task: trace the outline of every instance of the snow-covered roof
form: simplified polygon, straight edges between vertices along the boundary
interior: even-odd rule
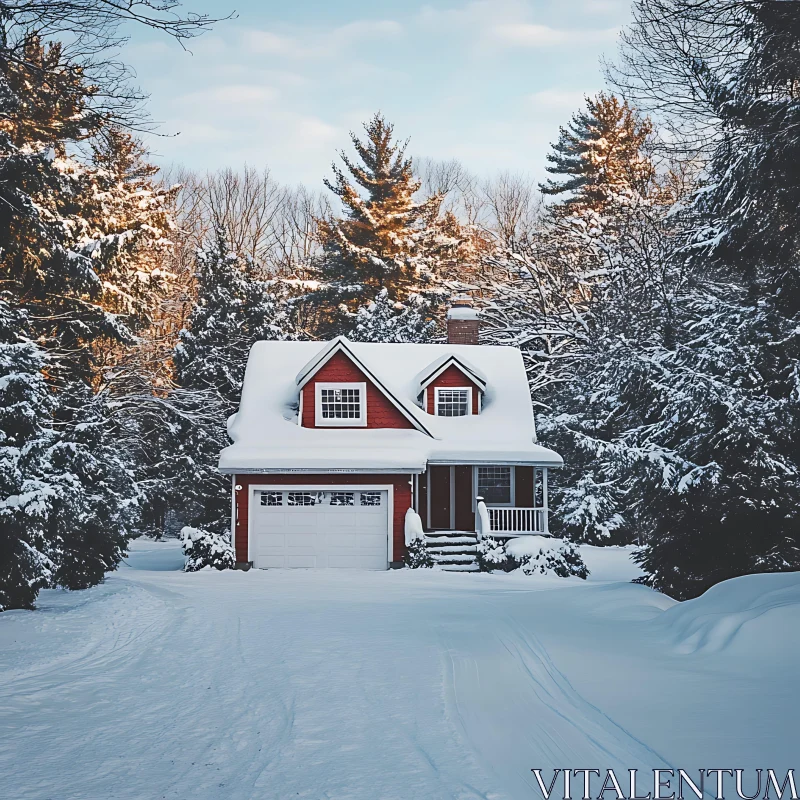
[[[331,428],[306,428],[298,425],[299,384],[304,382],[332,347],[330,342],[260,341],[252,347],[248,361],[239,411],[229,421],[228,430],[233,444],[221,452],[219,467],[224,472],[304,472],[323,471],[423,472],[427,463],[478,464],[489,463],[560,466],[563,459],[556,453],[535,443],[535,427],[527,380],[521,354],[516,348],[481,345],[352,343],[345,341],[347,349],[403,408],[404,412],[419,423],[417,429]],[[426,413],[417,403],[421,377],[436,370],[436,362],[444,363],[453,354],[487,383],[480,415],[443,418]]]

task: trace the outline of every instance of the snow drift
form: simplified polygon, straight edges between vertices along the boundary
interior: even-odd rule
[[[680,603],[665,611],[658,621],[677,651],[681,653],[712,652],[727,650],[742,652],[755,650],[774,651],[776,646],[786,650],[787,664],[790,656],[800,657],[800,643],[792,633],[800,629],[800,572],[754,574],[731,579],[714,586],[698,598]]]

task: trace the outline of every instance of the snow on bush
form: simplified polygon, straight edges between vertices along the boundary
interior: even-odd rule
[[[477,559],[480,571],[485,572],[492,572],[498,570],[509,572],[519,568],[521,566],[521,562],[515,559],[507,552],[504,544],[494,539],[486,537],[479,541],[477,551]]]
[[[406,513],[405,520],[405,534],[406,554],[404,560],[406,566],[413,569],[424,568],[432,568],[435,562],[427,546],[421,519],[413,509],[409,508]]]
[[[421,519],[418,513],[414,509],[410,508],[406,512],[404,525],[405,541],[406,547],[409,547],[415,540],[424,539],[424,531]]]
[[[186,558],[185,571],[190,572],[197,571],[207,567],[213,567],[219,570],[232,569],[235,564],[234,552],[228,535],[215,533],[202,529],[186,526],[181,531],[181,541],[184,554]]]
[[[521,562],[523,573],[527,575],[554,575],[565,578],[573,576],[586,579],[589,572],[577,547],[571,542],[555,538],[538,536],[529,536],[510,540],[506,545],[506,551],[509,556]]]
[[[434,560],[427,546],[425,538],[413,540],[411,544],[406,547],[406,555],[404,560],[407,567],[412,569],[427,568],[432,568],[435,564]]]

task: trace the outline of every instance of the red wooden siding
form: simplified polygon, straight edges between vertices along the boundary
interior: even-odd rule
[[[405,545],[404,524],[406,511],[411,505],[411,488],[409,475],[331,474],[244,474],[235,476],[235,484],[243,487],[236,492],[237,511],[234,537],[237,563],[247,562],[249,500],[251,493],[250,487],[254,485],[310,485],[329,486],[352,485],[390,485],[394,487],[393,527],[393,557],[395,561],[402,561],[405,554]]]
[[[438,387],[465,387],[469,386],[473,388],[472,395],[472,414],[479,414],[479,387],[460,370],[456,366],[451,365],[426,388],[427,398],[427,409],[429,414],[435,414],[435,389]]]
[[[316,428],[315,415],[315,386],[317,382],[327,383],[348,382],[367,382],[367,428],[414,428],[409,421],[364,374],[344,352],[337,352],[314,376],[303,389],[303,410],[302,427]]]

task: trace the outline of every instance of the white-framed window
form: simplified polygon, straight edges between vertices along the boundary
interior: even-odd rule
[[[315,421],[317,426],[365,427],[367,423],[366,394],[366,383],[321,383],[317,382],[315,390],[316,405],[315,412]]]
[[[513,504],[513,468],[509,466],[496,466],[477,466],[477,495],[483,498],[486,505],[500,506]]]
[[[330,506],[354,506],[355,492],[330,492]]]
[[[375,507],[381,505],[382,492],[360,492],[360,506],[371,506]]]
[[[312,506],[321,504],[323,497],[323,492],[302,492],[296,491],[287,493],[287,506]]]
[[[472,414],[472,387],[435,387],[435,415],[448,417],[467,416]]]
[[[274,492],[260,491],[260,504],[263,506],[279,506],[283,505],[283,492]]]

